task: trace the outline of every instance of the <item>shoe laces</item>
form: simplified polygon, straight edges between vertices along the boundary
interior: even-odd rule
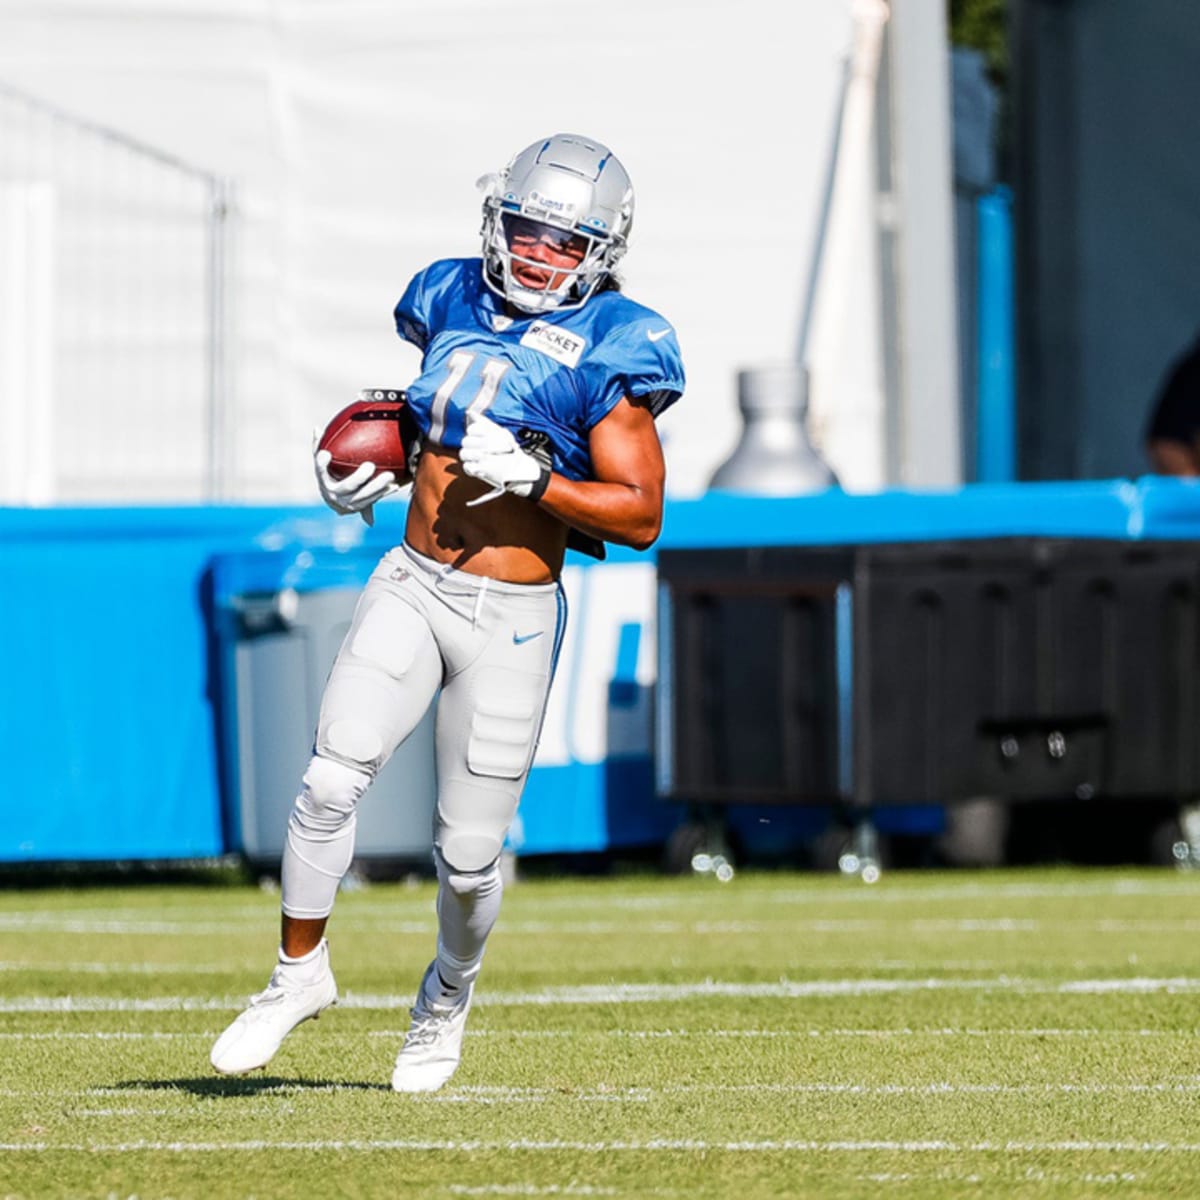
[[[449,1020],[457,1013],[457,1008],[448,1008],[442,1011],[434,1010],[426,1001],[413,1007],[410,1011],[412,1023],[406,1037],[405,1046],[426,1046],[436,1043],[441,1037],[448,1026]]]
[[[302,990],[302,985],[293,980],[289,979],[287,975],[280,967],[275,967],[267,986],[263,991],[251,997],[249,1005],[253,1008],[259,1008],[280,1003],[286,999],[289,994],[295,994]]]

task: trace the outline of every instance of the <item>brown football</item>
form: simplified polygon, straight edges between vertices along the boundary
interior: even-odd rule
[[[347,476],[365,462],[375,463],[376,473],[392,471],[398,483],[409,483],[408,449],[417,432],[403,392],[398,389],[362,389],[359,399],[339,411],[328,423],[318,443],[318,448],[330,451],[329,473],[338,480]]]

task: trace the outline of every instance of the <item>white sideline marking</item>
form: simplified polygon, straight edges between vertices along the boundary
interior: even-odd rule
[[[88,934],[97,933],[112,934],[181,935],[218,936],[225,938],[237,931],[257,931],[263,928],[263,916],[240,924],[233,921],[215,922],[104,918],[80,915],[27,913],[0,915],[0,931],[38,933],[50,932]],[[421,921],[390,921],[379,926],[390,933],[425,935],[436,929],[436,918]]]
[[[99,1098],[113,1099],[119,1097],[128,1099],[141,1095],[152,1096],[157,1099],[172,1093],[183,1093],[188,1090],[182,1086],[165,1087],[160,1084],[143,1087],[129,1085],[115,1086],[97,1086],[79,1089],[0,1089],[0,1098],[53,1098],[66,1099]],[[283,1095],[352,1093],[361,1094],[364,1087],[360,1084],[332,1084],[280,1083],[254,1089],[254,1096],[271,1097]],[[158,1113],[168,1116],[176,1110],[129,1109],[131,1115]],[[215,1074],[210,1077],[214,1083],[220,1080]]]
[[[1128,1084],[1124,1083],[962,1084],[939,1082],[919,1085],[840,1083],[683,1084],[660,1087],[584,1088],[571,1091],[549,1087],[516,1087],[489,1085],[453,1087],[446,1091],[414,1097],[414,1102],[436,1104],[467,1104],[542,1103],[555,1100],[647,1103],[666,1096],[739,1094],[754,1095],[945,1096],[976,1095],[1182,1095],[1200,1092],[1200,1081],[1185,1083]],[[133,1097],[143,1093],[160,1099],[164,1093],[162,1086],[139,1088],[135,1086],[95,1087],[76,1089],[0,1089],[0,1098],[53,1098],[64,1099]],[[255,1089],[255,1096],[361,1093],[360,1084],[332,1084],[282,1083]],[[168,1115],[175,1110],[127,1108],[82,1110],[76,1115]]]
[[[609,1196],[618,1194],[615,1188],[570,1183],[564,1186],[556,1185],[514,1184],[465,1185],[455,1184],[447,1185],[447,1190],[456,1195],[507,1195],[530,1196],[552,1195],[575,1196]]]
[[[1164,994],[1192,993],[1200,990],[1200,979],[1190,977],[1093,979],[1052,982],[1003,976],[990,979],[839,979],[761,983],[738,983],[710,980],[681,984],[619,984],[548,988],[538,992],[483,993],[475,999],[476,1007],[542,1006],[666,1002],[711,997],[736,998],[798,999],[807,997],[965,991],[1053,995]],[[159,997],[141,1000],[93,996],[32,997],[0,998],[0,1013],[92,1012],[203,1012],[241,1008],[245,1003],[245,996],[217,998]],[[413,994],[378,994],[346,992],[338,1001],[341,1008],[374,1011],[409,1009]]]
[[[140,974],[150,975],[169,974],[228,974],[240,968],[238,964],[167,964],[104,962],[76,962],[0,961],[0,972],[8,973],[21,972],[29,973],[42,971],[51,972],[115,975]]]
[[[0,973],[41,972],[78,973],[121,976],[131,974],[157,975],[162,974],[228,974],[247,969],[259,970],[263,964],[246,962],[159,965],[150,963],[94,962],[12,960],[0,962]],[[994,960],[976,959],[939,959],[938,968],[945,971],[986,971],[999,969]],[[879,959],[872,964],[877,970],[910,972],[929,969],[929,960]],[[826,960],[828,970],[843,966],[858,966],[858,959],[848,955],[843,964],[834,959]],[[622,932],[630,932],[627,926]]]
[[[90,1109],[80,1109],[72,1113],[73,1118],[83,1117],[100,1118],[135,1116],[139,1117],[154,1116],[169,1116],[174,1114],[175,1110],[160,1108],[153,1109],[132,1107],[122,1108]]]
[[[633,931],[663,935],[740,935],[786,930],[819,933],[853,933],[907,926],[919,932],[1038,933],[1047,928],[1104,932],[1195,932],[1200,929],[1200,918],[1150,918],[1048,919],[998,916],[974,918],[793,917],[783,915],[774,919],[691,920],[687,919],[655,920],[637,924],[616,920],[565,921],[499,919],[496,929],[510,935],[546,936],[626,935]],[[196,936],[227,935],[233,932],[256,932],[264,927],[262,917],[242,922],[171,921],[64,914],[0,914],[0,932]],[[378,919],[366,921],[356,913],[356,928],[363,932],[374,931],[397,935],[426,936],[437,929],[434,915],[424,920]]]
[[[572,1030],[467,1029],[468,1038],[487,1038],[549,1040],[570,1038],[691,1039],[779,1039],[933,1037],[1000,1038],[1169,1038],[1176,1039],[1200,1036],[1200,1030],[1156,1029],[1043,1028],[1021,1029],[946,1028],[797,1029],[793,1030],[758,1029],[636,1030],[620,1029]],[[188,1032],[138,1031],[104,1031],[0,1032],[0,1040],[25,1041],[176,1039],[211,1039],[217,1036],[219,1029]],[[322,1031],[322,1040],[368,1038],[403,1039],[407,1029],[387,1029],[348,1032]]]
[[[216,1030],[211,1034],[206,1032],[194,1033],[186,1032],[126,1031],[103,1032],[94,1031],[53,1032],[0,1032],[0,1039],[5,1040],[117,1040],[199,1038],[216,1036]]]
[[[237,1009],[245,1006],[246,998],[202,999],[191,997],[166,997],[138,1000],[104,997],[35,997],[0,999],[0,1012],[11,1013],[119,1012],[183,1012]]]
[[[904,1153],[1163,1153],[1200,1154],[1200,1143],[1103,1140],[953,1142],[940,1140],[860,1140],[809,1141],[788,1139],[729,1142],[665,1138],[640,1141],[494,1140],[349,1139],[345,1140],[277,1141],[265,1139],[217,1142],[160,1141],[55,1143],[46,1141],[0,1143],[0,1152],[144,1153],[149,1152],[184,1153],[285,1151],[358,1152],[553,1152],[569,1151],[587,1153],[644,1152],[827,1153],[897,1152]]]
[[[682,984],[633,984],[587,985],[548,988],[532,993],[481,993],[475,1000],[476,1006],[528,1006],[573,1004],[601,1004],[663,1002],[707,997],[788,999],[821,996],[863,995],[947,991],[988,991],[1036,994],[1131,992],[1137,994],[1160,992],[1174,993],[1200,990],[1200,979],[1183,977],[1164,979],[1131,978],[1069,981],[1061,983],[1004,976],[986,979],[950,979],[930,978],[910,980],[863,978],[790,981],[786,979],[768,983],[737,983],[708,980]],[[393,997],[364,995],[349,998],[362,1007],[390,1007]]]
[[[1126,877],[1069,882],[968,881],[926,884],[912,875],[906,876],[900,886],[888,886],[890,876],[885,872],[882,889],[848,884],[846,880],[815,879],[811,886],[791,885],[782,888],[773,881],[742,877],[737,890],[722,894],[721,904],[765,900],[775,904],[849,903],[853,904],[900,903],[968,899],[1014,899],[1164,896],[1195,896],[1200,893],[1200,878],[1164,870],[1162,879],[1138,879]],[[713,907],[713,893],[707,888],[667,895],[607,896],[602,901],[605,906],[635,911],[694,906]],[[578,895],[536,897],[539,911],[561,908],[578,909],[592,903],[591,897],[598,893],[581,891]]]
[[[133,934],[193,934],[227,936],[234,927],[232,922],[204,922],[129,920],[60,914],[0,914],[0,930],[16,932],[42,933],[47,932]]]
[[[873,907],[953,901],[1151,897],[1195,897],[1200,891],[1200,879],[1166,872],[1157,880],[1126,877],[1066,882],[943,881],[928,886],[908,875],[897,885],[878,888],[845,887],[843,881],[817,877],[810,886],[778,887],[774,882],[745,878],[736,891],[722,895],[722,902],[772,905],[802,908],[815,903]],[[0,914],[0,929],[21,932],[227,935],[232,929],[256,929],[277,910],[277,901],[266,897],[261,904],[242,904],[222,910],[221,922],[153,919],[141,908],[72,909],[55,912],[32,910]],[[661,895],[595,897],[595,892],[585,889],[576,895],[536,897],[538,912],[566,910],[575,913],[594,905],[621,912],[712,911],[713,893],[707,888]],[[434,927],[431,881],[417,893],[409,896],[391,894],[383,901],[351,894],[344,901],[361,922],[365,919],[392,933],[426,934]],[[628,923],[603,921],[554,923],[542,915],[536,920],[513,920],[511,899],[509,913],[499,925],[512,934],[629,932]],[[748,932],[775,927],[780,923],[759,918],[692,921],[679,917],[654,924],[665,932]],[[1103,931],[1192,930],[1200,926],[1195,917],[1176,920],[1067,921],[1068,925],[1093,927]],[[807,919],[800,915],[797,927],[833,931],[879,925],[879,919]],[[973,928],[988,931],[1033,931],[1041,925],[1037,918],[982,918]],[[972,929],[971,921],[916,919],[923,928]]]
[[[487,1086],[461,1087],[421,1097],[420,1102],[440,1104],[471,1104],[543,1103],[556,1100],[648,1103],[665,1096],[737,1094],[759,1095],[945,1096],[976,1095],[1090,1095],[1193,1094],[1200,1091],[1200,1083],[1160,1084],[958,1084],[939,1082],[921,1085],[801,1083],[671,1085],[655,1088],[637,1086],[617,1089],[583,1089],[569,1093],[557,1088]]]

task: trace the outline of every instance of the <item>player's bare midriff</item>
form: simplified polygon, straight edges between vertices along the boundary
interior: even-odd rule
[[[456,450],[435,444],[422,447],[407,518],[405,539],[413,549],[440,562],[450,563],[467,572],[515,583],[546,583],[558,578],[564,559],[567,529],[560,521],[528,500],[507,493],[471,508],[466,503],[488,493],[487,485],[463,473]]]

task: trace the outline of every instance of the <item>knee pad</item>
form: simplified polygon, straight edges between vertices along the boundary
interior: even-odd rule
[[[457,897],[462,898],[489,891],[500,877],[498,858],[482,868],[473,870],[460,870],[448,863],[440,850],[435,848],[434,852],[435,864],[440,883]]]
[[[499,857],[519,800],[519,787],[504,780],[439,779],[439,799],[435,831],[435,845],[447,864],[456,872],[470,873],[488,870]]]
[[[311,835],[334,836],[353,820],[357,802],[371,782],[371,776],[333,760],[314,755],[303,778],[303,787],[296,799],[290,821]]]

